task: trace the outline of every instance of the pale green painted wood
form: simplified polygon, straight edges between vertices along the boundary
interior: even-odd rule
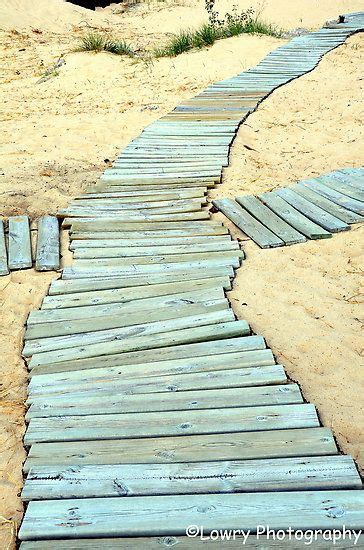
[[[208,220],[210,217],[208,212],[204,211],[167,213],[157,214],[141,213],[141,214],[130,211],[122,213],[116,213],[112,215],[109,213],[98,213],[91,209],[88,210],[84,209],[74,209],[71,211],[67,211],[65,218],[62,223],[62,227],[67,228],[72,226],[75,222],[80,220],[91,221],[101,221],[104,227],[106,226],[110,226],[110,222],[135,223],[149,222],[152,223],[157,222],[180,221],[184,221],[189,220],[193,221],[200,220]],[[62,211],[58,216],[63,217]]]
[[[165,550],[178,545],[178,550],[196,550],[196,542],[194,538],[190,538],[186,536],[167,536],[165,537],[145,537],[105,538],[101,539],[95,538],[86,538],[71,540],[64,540],[56,539],[57,550],[99,550],[103,545],[109,550],[149,550]],[[268,550],[272,548],[282,549],[282,540],[267,539],[265,535],[262,543],[262,537],[258,541],[256,535],[250,535],[246,538],[241,535],[237,535],[234,540],[229,540],[228,545],[230,550],[241,550],[242,547],[257,550]],[[340,550],[345,550],[359,548],[364,545],[364,534],[357,533],[355,537],[342,542],[336,540],[335,549]],[[20,550],[47,550],[55,546],[55,541],[51,540],[45,541],[33,541],[22,542],[20,546]],[[326,540],[327,535],[318,534],[315,538],[315,550],[332,550],[332,541]],[[298,546],[299,543],[292,536],[291,540],[286,539],[284,543],[284,548],[289,550],[307,547],[307,545],[302,546]],[[210,539],[208,543],[208,547],[214,549],[221,549],[221,539],[215,540]]]
[[[343,221],[347,223],[356,223],[364,221],[364,217],[349,210],[348,210],[317,193],[314,190],[304,186],[301,182],[300,184],[293,185],[292,188],[294,191],[314,204],[315,204]]]
[[[168,213],[173,212],[186,212],[200,210],[202,205],[206,203],[206,199],[203,197],[199,198],[167,200],[155,201],[144,201],[140,202],[114,198],[97,199],[96,203],[94,199],[81,198],[71,201],[68,208],[72,210],[80,208],[89,209],[95,209],[95,211],[108,210],[116,210],[139,211],[150,210],[150,214],[164,212]]]
[[[229,235],[213,236],[187,236],[177,237],[173,236],[155,237],[145,235],[141,238],[128,238],[128,236],[119,232],[111,232],[109,233],[95,233],[90,236],[86,233],[72,233],[71,239],[70,249],[74,251],[85,248],[110,248],[119,247],[132,248],[133,253],[137,249],[144,249],[149,250],[150,247],[159,247],[163,250],[165,246],[172,247],[188,247],[203,246],[204,244],[219,245],[226,248],[228,244],[234,243],[233,247],[236,248],[237,242],[232,240]]]
[[[43,271],[58,270],[60,266],[60,243],[58,219],[52,216],[45,216],[40,218],[38,224],[38,229],[36,253],[36,262],[35,266],[37,271]]]
[[[193,235],[201,235],[228,234],[228,230],[220,223],[209,220],[207,221],[171,221],[141,222],[129,223],[112,219],[106,220],[93,219],[89,220],[81,219],[72,220],[72,232],[78,231],[89,232],[104,232],[119,231],[124,232],[126,237],[130,235],[134,232],[147,232],[151,237],[157,235],[153,232],[158,231],[160,236],[165,237],[169,235],[173,236],[178,235],[182,236],[190,234]],[[138,238],[140,235],[136,235]]]
[[[35,418],[31,419],[24,437],[24,445],[43,442],[70,441],[82,441],[103,439],[107,440],[140,437],[156,437],[191,434],[226,433],[244,431],[254,431],[313,427],[320,426],[314,406],[309,404],[294,404],[292,405],[276,405],[199,410],[179,411],[177,417],[175,411],[152,412],[135,414],[131,413],[99,415]]]
[[[259,199],[267,206],[298,231],[306,236],[307,238],[314,239],[328,238],[332,236],[332,234],[310,220],[290,205],[283,199],[273,192],[259,194]]]
[[[205,356],[209,356],[211,362],[211,356],[229,353],[252,350],[264,350],[266,346],[264,339],[260,336],[226,337],[224,326],[215,325],[215,340],[186,344],[181,344],[174,346],[119,353],[103,357],[101,365],[99,358],[78,359],[77,361],[66,361],[43,367],[36,367],[30,375],[33,376],[46,373],[48,376],[52,373],[71,372],[81,370],[99,368],[102,366],[108,368],[117,366],[119,368],[123,365],[136,365],[142,363],[147,365],[149,369],[154,366],[149,363],[178,359],[193,358]],[[272,362],[272,355],[270,351],[270,365]]]
[[[101,384],[98,391],[94,389],[88,392],[81,393],[76,391],[61,395],[44,394],[33,400],[26,416],[27,420],[37,417],[63,416],[99,414],[110,414],[132,412],[148,412],[166,410],[179,410],[221,408],[228,407],[296,403],[302,402],[302,397],[298,388],[293,385],[287,384],[282,386],[274,385],[284,377],[281,366],[272,365],[265,367],[250,367],[217,371],[217,376],[211,378],[212,371],[197,375],[185,375],[181,382],[189,391],[170,390],[177,385],[170,385],[167,381],[150,378],[137,381],[136,392],[129,381],[129,386],[124,385],[124,390],[118,384],[113,391],[104,392]],[[246,381],[251,384],[257,384],[256,387],[243,387]],[[263,386],[267,379],[271,386]]]
[[[323,457],[312,457],[221,462],[178,463],[168,465],[150,464],[147,469],[143,464],[96,466],[77,466],[68,468],[46,467],[33,469],[29,472],[21,498],[26,501],[35,500],[131,496],[143,496],[181,494],[194,494],[269,491],[343,489],[361,488],[361,482],[352,458],[348,456]]]
[[[121,320],[120,324],[125,326],[114,328],[103,328],[110,325],[119,324],[118,321],[103,323],[95,323],[92,331],[91,324],[86,327],[86,333],[79,329],[66,336],[50,337],[46,332],[44,337],[27,341],[23,350],[23,357],[29,357],[37,353],[41,353],[62,350],[67,354],[66,349],[72,349],[71,356],[74,352],[74,348],[122,340],[139,335],[144,336],[200,326],[232,321],[236,318],[231,310],[227,309],[222,310],[219,304],[211,304],[211,306],[183,307],[179,310],[166,311],[164,320],[153,321],[147,317],[143,318],[131,325],[129,321]],[[163,318],[163,315],[158,315],[158,319]],[[141,324],[141,320],[146,321]]]
[[[171,273],[137,275],[133,277],[129,276],[121,276],[117,277],[105,275],[104,277],[98,277],[97,280],[83,279],[58,280],[53,282],[49,291],[50,295],[69,294],[67,293],[92,291],[99,289],[127,288],[141,286],[200,280],[221,277],[227,277],[232,278],[234,273],[233,268],[229,266],[215,266],[207,271],[204,269],[196,268],[186,271]]]
[[[220,323],[193,328],[188,328],[180,330],[161,333],[150,336],[139,336],[131,337],[122,341],[115,341],[104,344],[90,344],[85,348],[81,347],[34,354],[31,359],[29,365],[30,369],[36,366],[78,359],[97,357],[132,351],[163,347],[173,346],[179,344],[198,342],[211,339],[211,340],[219,338],[222,332],[225,337],[231,337],[245,335],[247,332],[247,323],[244,321],[229,321],[231,322]]]
[[[143,191],[119,191],[99,193],[92,193],[84,194],[78,197],[75,197],[75,201],[87,199],[100,200],[98,199],[122,198],[124,203],[128,202],[143,201],[154,202],[164,200],[173,200],[204,197],[206,188],[201,187],[196,189],[192,188],[184,190],[176,190],[175,192],[167,190],[162,190],[153,192]]]
[[[29,219],[27,216],[15,216],[9,218],[8,223],[9,229],[8,256],[8,266],[10,270],[24,269],[32,267],[32,257],[30,236]]]
[[[351,198],[336,191],[330,188],[318,181],[312,180],[302,181],[303,185],[304,185],[328,199],[337,204],[358,214],[362,216],[364,215],[364,203]]]
[[[33,375],[29,384],[29,390],[28,403],[33,403],[38,399],[44,402],[45,397],[61,399],[69,394],[76,394],[80,397],[90,397],[111,392],[116,388],[118,392],[131,394],[185,391],[196,389],[203,387],[210,388],[223,387],[222,381],[227,378],[227,387],[232,383],[235,388],[237,383],[242,386],[255,385],[255,371],[244,371],[254,367],[259,378],[259,368],[268,366],[273,368],[274,375],[279,377],[279,382],[285,382],[286,378],[282,367],[274,365],[274,358],[271,350],[262,348],[261,344],[253,337],[246,337],[245,349],[238,352],[184,358],[180,359],[155,360],[151,363],[134,363],[131,369],[129,365],[121,365],[105,367],[101,364],[94,368],[56,372],[47,372]],[[269,370],[268,377],[273,370]],[[266,372],[263,368],[263,377]]]
[[[102,247],[78,247],[74,248],[74,259],[81,259],[104,258],[121,258],[149,256],[175,256],[178,254],[189,256],[196,253],[218,252],[232,250],[239,250],[239,245],[237,241],[221,241],[216,243],[207,239],[205,243],[197,244],[154,246],[118,246],[110,247],[112,246]]]
[[[348,230],[350,226],[338,218],[302,197],[293,190],[288,188],[283,188],[273,192],[282,198],[297,210],[307,217],[309,219],[316,223],[328,231],[333,232]]]
[[[63,307],[61,310],[54,310],[44,309],[33,311],[29,316],[27,322],[28,327],[35,324],[62,321],[70,321],[78,319],[83,319],[90,323],[94,322],[94,319],[100,316],[104,317],[122,313],[127,314],[134,313],[138,311],[142,313],[155,308],[195,304],[208,302],[226,299],[222,288],[201,287],[200,290],[186,290],[179,293],[148,297],[137,300],[130,299],[123,303],[112,302],[108,304],[76,306],[66,312]]]
[[[44,298],[42,304],[42,310],[46,309],[69,308],[87,306],[93,306],[110,303],[119,303],[138,300],[153,297],[163,296],[187,291],[192,287],[196,291],[203,291],[210,288],[213,296],[215,289],[222,289],[231,290],[231,283],[229,277],[218,277],[209,279],[196,280],[192,282],[188,281],[183,281],[175,283],[166,283],[158,285],[153,285],[134,287],[123,289],[117,288],[106,290],[100,290],[83,292],[69,293],[58,295],[51,294]]]
[[[318,177],[317,181],[324,183],[326,186],[331,188],[341,193],[359,201],[364,203],[364,190],[340,179],[340,176],[335,174],[335,172]]]
[[[306,241],[306,237],[297,231],[255,197],[250,195],[236,197],[236,201],[265,226],[282,240],[287,245],[298,243]]]
[[[75,270],[80,269],[93,269],[115,267],[119,268],[127,272],[131,270],[135,272],[137,267],[150,271],[155,271],[172,269],[177,266],[182,266],[185,264],[191,265],[199,263],[207,267],[216,262],[222,265],[230,265],[236,268],[240,266],[240,259],[244,258],[244,254],[239,248],[231,250],[214,251],[204,252],[188,253],[188,252],[176,254],[152,255],[125,257],[122,256],[93,258],[75,258],[71,268]]]
[[[108,440],[81,442],[67,442],[40,444],[34,444],[30,449],[24,467],[25,473],[32,467],[59,465],[63,466],[75,464],[75,457],[78,465],[95,464],[121,464],[136,463],[147,464],[154,463],[197,462],[205,460],[207,455],[210,460],[245,460],[250,459],[328,455],[337,454],[337,448],[331,432],[328,428],[315,428],[275,430],[257,432],[236,432],[232,434],[213,434],[198,436],[184,436],[138,439]]]
[[[5,237],[4,225],[3,220],[0,219],[0,276],[3,276],[8,274],[9,272],[7,256],[7,251]]]
[[[284,242],[267,228],[254,218],[245,210],[234,201],[230,199],[220,199],[218,200],[213,200],[214,206],[224,214],[238,227],[246,234],[256,242],[260,247],[265,248],[280,246],[284,245]]]
[[[54,501],[34,501],[29,504],[19,535],[20,540],[61,537],[68,533],[72,525],[72,536],[123,536],[138,535],[151,536],[180,535],[185,533],[186,525],[195,524],[197,515],[206,532],[216,529],[250,529],[255,532],[263,517],[271,529],[334,529],[342,526],[344,522],[347,529],[361,529],[364,510],[364,495],[362,491],[352,490],[312,491],[257,493],[194,495],[179,495],[156,497],[148,497],[62,500]]]

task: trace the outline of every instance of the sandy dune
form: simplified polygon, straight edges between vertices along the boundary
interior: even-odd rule
[[[0,84],[4,100],[0,108],[1,128],[0,184],[1,214],[27,213],[33,217],[55,211],[96,178],[116,152],[148,124],[211,82],[233,75],[254,65],[283,41],[270,37],[243,36],[217,43],[212,48],[148,63],[116,57],[110,54],[72,53],[87,28],[104,29],[142,49],[163,42],[170,33],[205,20],[202,0],[140,4],[126,12],[115,6],[93,13],[60,0],[0,0],[1,58]],[[360,391],[357,378],[358,344],[357,314],[359,229],[331,240],[271,251],[260,251],[251,242],[246,245],[248,260],[239,273],[231,296],[236,312],[251,322],[254,329],[266,335],[269,343],[287,366],[292,377],[301,384],[306,398],[315,402],[325,425],[332,426],[343,448],[359,457],[359,427],[356,423]],[[362,38],[357,36],[325,59],[316,71],[272,95],[241,129],[233,150],[232,165],[226,172],[219,196],[226,196],[238,190],[253,192],[339,167],[359,164],[361,160],[358,128],[360,83],[358,79]],[[21,484],[21,464],[24,458],[22,443],[26,372],[19,356],[23,324],[30,309],[39,305],[53,274],[40,274],[29,270],[0,280],[2,371],[0,397],[0,548],[14,548],[13,526],[21,520],[22,508],[18,495]],[[294,2],[268,0],[261,16],[285,29],[297,27],[315,28],[342,12],[359,11],[363,1],[309,0]],[[55,76],[37,85],[40,77],[62,54],[66,62]],[[242,8],[262,3],[243,0],[234,2]],[[220,1],[221,12],[232,3]],[[243,144],[254,146],[255,151],[248,151]]]

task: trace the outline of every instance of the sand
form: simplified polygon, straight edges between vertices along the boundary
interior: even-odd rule
[[[87,29],[100,29],[127,40],[140,50],[163,43],[170,34],[206,19],[202,1],[158,2],[141,3],[126,11],[121,4],[94,13],[60,0],[0,0],[1,58],[1,135],[0,178],[1,216],[27,212],[33,219],[45,213],[55,213],[97,177],[117,152],[150,123],[212,82],[233,75],[254,65],[283,41],[270,37],[243,36],[216,43],[212,48],[151,62],[136,61],[111,55],[73,52]],[[251,242],[245,246],[249,260],[239,272],[231,297],[236,311],[251,322],[254,330],[263,333],[294,379],[299,381],[307,399],[316,402],[325,425],[332,425],[343,448],[358,457],[359,435],[355,420],[358,409],[355,398],[360,392],[356,378],[357,346],[356,298],[358,283],[358,234],[356,230],[328,241],[272,251],[260,251]],[[297,82],[275,94],[287,94],[282,101],[274,94],[249,120],[240,133],[234,150],[231,170],[226,172],[220,194],[225,197],[238,189],[256,191],[263,182],[268,188],[337,167],[359,163],[357,119],[359,38],[354,38],[324,61],[319,70],[306,77],[297,94]],[[25,456],[22,445],[24,403],[27,377],[20,355],[23,326],[29,311],[39,305],[54,274],[41,274],[28,270],[0,279],[2,371],[0,402],[0,548],[14,548],[13,530],[21,519],[22,507],[19,495],[22,481],[21,464]],[[340,13],[360,10],[362,1],[309,1],[299,2],[266,1],[262,16],[287,30],[296,27],[316,28]],[[64,56],[65,64],[48,81],[37,83],[41,76],[60,56]],[[248,152],[243,143],[254,144],[259,153]],[[259,4],[245,1],[235,1],[241,8]],[[221,12],[229,3],[220,1]]]

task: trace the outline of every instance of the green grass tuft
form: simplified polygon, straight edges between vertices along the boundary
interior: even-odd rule
[[[134,52],[131,46],[124,41],[116,41],[102,35],[98,33],[89,33],[83,37],[79,50],[82,51],[93,51],[98,52],[105,51],[119,55],[124,55],[133,56]]]

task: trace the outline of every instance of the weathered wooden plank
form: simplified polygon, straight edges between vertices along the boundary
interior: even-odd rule
[[[150,222],[151,224],[154,222],[183,221],[190,220],[194,221],[199,220],[207,220],[211,217],[207,211],[185,212],[179,212],[168,214],[167,213],[159,214],[135,213],[131,211],[123,213],[116,213],[112,216],[108,213],[97,213],[92,209],[88,210],[76,211],[74,208],[72,212],[67,212],[67,216],[62,223],[62,227],[67,228],[72,226],[75,222],[80,220],[91,221],[100,221],[104,226],[110,226],[112,221],[121,222],[129,224],[134,223]],[[64,217],[61,213],[59,217]],[[150,229],[154,229],[152,225]]]
[[[103,439],[107,440],[114,439],[154,437],[193,434],[226,433],[244,431],[253,431],[315,427],[319,425],[315,407],[310,404],[294,404],[292,405],[276,405],[199,410],[179,411],[177,420],[175,411],[152,412],[133,414],[134,413],[100,415],[34,418],[30,420],[24,439],[25,445],[43,442],[72,441],[82,441]]]
[[[78,465],[97,464],[130,464],[131,462],[144,464],[157,463],[190,462],[201,462],[208,456],[210,460],[242,460],[264,458],[330,455],[337,454],[337,448],[331,432],[328,428],[315,428],[275,430],[257,432],[236,432],[232,435],[224,433],[199,436],[184,436],[153,438],[77,442],[34,444],[29,450],[29,454],[24,466],[25,473],[32,467],[59,465],[75,465],[75,457]]]
[[[347,223],[356,223],[364,221],[364,217],[349,210],[333,202],[319,194],[312,189],[305,186],[301,183],[295,185],[291,186],[294,191],[314,204]]]
[[[233,277],[234,272],[232,267],[220,266],[215,266],[207,270],[198,268],[172,273],[158,273],[132,276],[121,276],[117,277],[107,274],[103,277],[98,277],[96,281],[93,279],[74,279],[53,281],[49,294],[53,295],[66,293],[93,291],[98,288],[101,289],[125,288],[168,283],[175,282],[181,282],[214,278],[217,277]]]
[[[275,361],[271,350],[263,348],[261,343],[255,337],[244,337],[246,342],[239,352],[171,359],[157,358],[153,362],[135,363],[131,370],[129,365],[124,364],[104,367],[102,362],[95,367],[59,372],[46,371],[42,373],[33,374],[29,386],[28,403],[43,402],[51,398],[57,398],[57,404],[63,398],[67,399],[71,394],[80,397],[95,397],[112,392],[115,387],[119,393],[126,393],[130,394],[187,391],[195,389],[223,387],[222,380],[227,379],[226,387],[248,386],[255,385],[255,378],[262,379],[259,370],[263,367],[272,367],[268,372],[269,377],[273,371],[277,383],[277,376],[280,382],[286,382],[286,377],[281,366],[273,368]],[[257,371],[244,371],[254,367]]]
[[[364,203],[351,198],[336,191],[328,187],[320,182],[313,180],[309,180],[301,182],[302,184],[316,192],[335,203],[362,216],[364,215]]]
[[[104,546],[109,550],[157,550],[170,549],[171,546],[178,545],[179,550],[196,550],[196,541],[194,537],[180,536],[167,536],[165,537],[135,537],[113,538],[86,538],[70,540],[70,539],[57,540],[31,541],[22,542],[20,546],[20,550],[48,550],[56,545],[58,550],[98,550]],[[264,543],[264,550],[282,548],[282,540],[267,538],[267,532],[258,539],[256,535],[237,535],[228,542],[229,549],[234,550],[241,550],[242,547],[257,550],[262,550]],[[351,533],[351,538],[347,537],[345,541],[336,541],[335,545],[335,549],[340,550],[346,550],[358,548],[364,545],[364,534],[356,533]],[[315,536],[315,550],[332,550],[332,540],[327,540],[327,534],[322,535],[318,533]],[[284,549],[293,550],[303,549],[306,545],[297,541],[293,535],[290,540],[286,537],[284,544]],[[215,541],[213,537],[203,544],[213,549],[221,548],[221,537]]]
[[[41,271],[58,270],[60,266],[60,252],[59,231],[58,218],[51,216],[45,216],[40,218],[38,224],[38,230],[36,254],[36,270]]]
[[[340,178],[340,175],[334,172],[317,178],[318,181],[324,183],[324,185],[361,202],[364,202],[364,190]]]
[[[135,232],[146,232],[152,236],[160,235],[161,236],[182,236],[189,235],[190,231],[192,235],[203,235],[228,234],[228,230],[220,223],[213,221],[186,221],[134,222],[125,222],[112,219],[100,220],[94,218],[88,219],[72,220],[72,232],[78,231],[87,232],[108,232],[119,231],[124,232],[126,236],[131,235]]]
[[[120,395],[133,395],[166,394],[170,393],[174,395],[180,391],[190,393],[194,391],[219,390],[233,388],[244,388],[285,383],[287,379],[282,365],[274,365],[268,357],[269,353],[265,350],[260,350],[253,352],[244,352],[249,358],[243,358],[243,362],[240,366],[232,361],[226,365],[214,363],[212,367],[206,369],[206,364],[202,362],[191,373],[183,371],[182,373],[170,374],[164,369],[167,374],[160,376],[147,373],[142,377],[139,370],[134,377],[129,374],[123,381],[120,376],[113,376],[115,382],[113,387],[111,382],[112,376],[106,374],[106,380],[105,386],[99,378],[94,378],[94,386],[83,386],[75,380],[65,383],[59,388],[54,387],[56,383],[47,385],[41,383],[32,390],[27,401],[30,408],[27,413],[27,418],[34,416],[45,416],[44,412],[51,413],[47,416],[53,416],[52,411],[64,411],[65,415],[74,414],[75,410],[81,411],[81,405],[84,404],[81,414],[87,409],[89,403],[96,401],[108,411],[106,402],[112,403],[115,398],[116,391]],[[254,360],[251,356],[264,356],[262,361]],[[31,379],[38,383],[37,376]],[[56,373],[48,378],[48,383],[51,379]]]
[[[342,526],[345,520],[345,529],[361,529],[364,510],[364,497],[362,491],[352,490],[338,490],[334,491],[306,491],[195,495],[179,495],[156,497],[112,498],[36,501],[29,503],[19,535],[21,540],[68,536],[71,528],[72,537],[83,536],[127,536],[134,535],[155,536],[180,535],[186,533],[186,525],[193,525],[196,520],[196,513],[206,533],[218,529],[248,529],[255,533],[263,516],[270,529],[334,529]]]
[[[260,247],[265,248],[280,246],[284,245],[284,242],[267,228],[254,218],[245,210],[234,201],[230,199],[221,199],[217,200],[213,200],[213,205],[224,214],[238,227],[258,244]]]
[[[8,266],[10,270],[24,269],[32,267],[32,257],[30,236],[29,219],[27,216],[13,216],[8,219],[9,229]]]
[[[240,267],[240,259],[238,255],[232,258],[224,258],[221,253],[218,258],[212,258],[190,261],[173,262],[171,263],[164,262],[153,264],[137,264],[132,262],[128,265],[123,265],[121,260],[120,265],[107,265],[103,264],[97,265],[80,265],[81,260],[74,262],[73,266],[64,268],[63,273],[63,279],[79,279],[103,277],[134,277],[150,275],[163,275],[162,279],[157,282],[164,282],[164,274],[172,273],[176,274],[180,273],[206,271],[206,277],[212,277],[217,274],[222,275],[227,273],[227,271],[219,272],[215,270],[226,268]]]
[[[289,204],[308,218],[330,232],[337,232],[350,229],[350,226],[341,220],[297,194],[294,190],[287,188],[283,188],[273,192],[285,200]]]
[[[228,369],[234,371],[235,379],[234,386],[230,387],[194,389],[186,391],[168,391],[164,385],[164,391],[155,391],[143,393],[132,393],[125,392],[112,395],[110,391],[103,393],[86,395],[75,398],[76,391],[62,397],[58,394],[44,396],[33,401],[27,415],[27,419],[35,417],[70,416],[87,416],[97,414],[115,414],[163,411],[242,407],[264,405],[303,403],[299,387],[293,384],[246,387],[238,386],[241,369]],[[226,374],[226,371],[218,371],[218,374]],[[195,377],[202,379],[201,375]],[[140,382],[145,382],[144,377]]]
[[[109,211],[118,210],[133,211],[142,212],[151,210],[149,214],[167,212],[165,213],[178,212],[187,212],[200,210],[203,204],[206,204],[206,200],[204,196],[199,198],[181,199],[172,200],[148,201],[139,202],[134,200],[128,200],[112,198],[99,198],[95,203],[95,199],[79,198],[70,202],[68,209],[95,209],[96,212],[105,210]]]
[[[332,234],[310,220],[290,205],[284,200],[273,192],[259,194],[259,199],[279,216],[298,231],[311,239],[330,238]]]
[[[47,331],[42,337],[26,341],[23,351],[23,357],[29,357],[36,353],[41,353],[62,350],[67,355],[66,349],[72,349],[71,356],[76,352],[74,348],[110,342],[121,340],[140,335],[146,336],[150,334],[156,334],[217,323],[232,321],[236,318],[230,309],[221,309],[220,304],[210,304],[212,305],[182,306],[180,311],[176,309],[165,312],[165,319],[160,320],[164,315],[157,315],[158,321],[153,321],[154,317],[141,318],[133,324],[129,321],[125,320],[103,323],[95,323],[93,332],[91,326],[87,324],[85,333],[80,328],[66,336],[49,337]],[[120,323],[122,327],[112,328],[99,328]]]
[[[226,337],[231,337],[245,335],[247,330],[247,325],[245,321],[229,321],[229,322],[213,324],[194,328],[189,328],[157,334],[150,336],[135,336],[124,340],[98,344],[91,344],[84,348],[80,347],[34,354],[29,364],[30,369],[36,366],[73,360],[77,359],[97,357],[118,353],[163,347],[174,346],[178,344],[200,342],[206,340],[211,340],[219,338],[222,334]]]
[[[138,269],[149,271],[170,270],[185,264],[193,265],[199,263],[207,266],[219,261],[220,265],[231,265],[236,268],[240,266],[240,260],[244,257],[244,253],[238,248],[231,250],[227,250],[190,253],[186,252],[177,254],[154,255],[134,256],[128,257],[118,256],[94,258],[75,258],[72,267],[75,271],[85,269],[113,268],[124,269],[127,273],[131,268],[134,272]]]
[[[231,283],[229,277],[218,277],[209,279],[196,280],[192,282],[188,281],[183,281],[175,283],[165,283],[157,285],[151,285],[127,288],[115,288],[107,290],[100,290],[61,294],[52,294],[45,297],[42,303],[42,309],[49,309],[68,308],[88,306],[94,306],[103,304],[128,302],[152,297],[166,296],[172,294],[177,294],[181,292],[188,292],[191,287],[196,291],[202,292],[208,288],[213,293],[215,289],[222,289],[231,290]]]
[[[213,288],[209,287],[205,289],[200,287],[200,290],[191,290],[185,289],[181,292],[173,294],[167,294],[160,296],[154,296],[142,298],[138,300],[127,300],[126,303],[119,303],[115,301],[109,304],[96,304],[81,306],[83,305],[76,306],[68,311],[43,309],[31,312],[28,318],[27,323],[28,327],[38,323],[45,323],[63,321],[71,321],[77,319],[82,319],[93,322],[95,318],[100,316],[104,317],[116,314],[129,314],[138,311],[142,313],[155,308],[176,306],[223,300],[225,296],[222,288]]]
[[[4,225],[3,220],[0,219],[0,276],[3,276],[8,274],[9,272],[7,256],[7,251],[5,237]]]
[[[128,238],[128,234],[110,232],[108,233],[94,233],[93,237],[86,233],[72,233],[71,237],[72,239],[70,249],[73,250],[87,248],[131,247],[138,248],[146,247],[147,251],[151,247],[163,247],[167,246],[171,247],[182,246],[186,247],[189,246],[203,245],[207,243],[212,243],[216,245],[220,244],[227,247],[227,243],[235,243],[234,248],[236,248],[236,241],[232,241],[230,235],[212,236],[187,236],[177,237],[173,236],[157,237]],[[102,238],[103,234],[107,238]]]
[[[143,244],[143,246],[120,246],[116,242],[116,246],[112,247],[109,240],[105,243],[110,245],[109,246],[99,247],[95,246],[91,247],[80,247],[82,246],[70,247],[74,252],[74,259],[110,258],[131,258],[150,256],[157,257],[174,256],[181,255],[190,257],[198,253],[203,253],[205,257],[207,252],[220,252],[225,251],[240,250],[238,242],[228,240],[215,242],[207,239],[204,243],[180,245],[147,246],[140,242],[139,245]]]
[[[245,195],[236,197],[236,201],[248,211],[253,216],[261,222],[266,227],[281,239],[287,245],[298,243],[307,241],[306,240],[305,236],[300,233],[278,216],[254,196]]]
[[[56,364],[48,365],[42,369],[39,367],[34,371],[33,376],[36,374],[69,372],[80,370],[104,367],[120,367],[124,365],[148,364],[148,368],[152,368],[149,363],[161,361],[209,356],[252,350],[264,350],[266,346],[263,336],[253,336],[233,337],[225,336],[225,326],[215,325],[215,339],[209,341],[175,345],[175,346],[118,353],[103,357],[102,362],[97,358],[80,359],[76,361],[66,361]],[[270,351],[270,357],[273,357]]]
[[[115,191],[84,194],[78,197],[75,197],[75,201],[88,199],[99,200],[113,198],[121,199],[122,197],[124,203],[129,202],[142,201],[154,202],[164,200],[173,200],[204,197],[206,188],[199,187],[201,188],[192,188],[184,190],[168,191],[170,190],[161,190],[153,192],[149,191]]]
[[[160,464],[149,464],[147,470],[144,464],[97,466],[84,466],[64,468],[51,467],[35,468],[29,472],[21,498],[26,501],[56,499],[132,496],[170,495],[175,494],[239,493],[297,490],[353,489],[362,487],[354,462],[350,456],[333,456],[237,461]]]

